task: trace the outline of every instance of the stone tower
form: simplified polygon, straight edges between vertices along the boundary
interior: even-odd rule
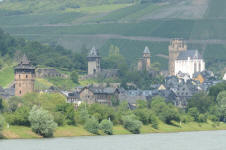
[[[34,92],[35,73],[35,69],[30,63],[26,56],[27,55],[24,55],[17,66],[14,68],[15,80],[15,96],[22,96],[28,93]]]
[[[88,61],[88,75],[94,75],[99,72],[101,71],[100,64],[100,58],[102,57],[99,57],[98,52],[94,46],[90,51],[87,57]]]
[[[187,46],[184,42],[183,40],[179,39],[173,39],[170,43],[168,50],[169,48],[169,68],[168,66],[169,71],[169,75],[171,76],[175,74],[175,61],[179,55],[179,53],[183,51],[187,51]]]
[[[138,58],[138,71],[143,71],[144,70],[149,71],[151,68],[151,58],[150,60],[151,54],[149,49],[146,45],[144,52],[143,53],[143,57],[142,58]]]

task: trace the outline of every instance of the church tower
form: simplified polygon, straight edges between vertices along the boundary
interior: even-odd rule
[[[35,68],[31,65],[29,60],[27,59],[26,55],[24,55],[17,66],[14,68],[15,80],[15,96],[22,96],[28,93],[34,92],[35,73]]]
[[[151,58],[150,60],[151,54],[149,49],[146,45],[144,52],[143,53],[143,57],[142,58],[138,58],[138,62],[137,66],[138,64],[137,68],[138,66],[138,71],[143,71],[144,70],[149,71],[151,68]]]
[[[145,70],[148,71],[151,69],[151,58],[150,60],[151,54],[149,49],[146,45],[144,52],[143,53],[143,58],[144,62]]]
[[[183,40],[179,39],[173,39],[170,43],[169,48],[168,46],[169,52],[169,62],[168,66],[169,64],[168,70],[169,68],[169,75],[171,76],[175,74],[175,61],[179,55],[179,53],[183,51],[187,51],[187,46],[184,42]]]
[[[94,46],[90,51],[87,57],[88,61],[88,75],[94,75],[99,72],[101,71],[100,64],[100,58],[102,57],[99,57],[98,52]]]

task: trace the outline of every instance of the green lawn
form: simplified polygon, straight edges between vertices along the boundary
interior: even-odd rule
[[[180,132],[200,131],[217,130],[226,130],[226,124],[221,122],[222,123],[214,123],[209,121],[208,123],[200,123],[192,122],[184,124],[174,123],[174,125],[168,125],[161,122],[160,122],[158,130],[151,127],[151,125],[148,125],[142,126],[141,130],[141,134],[150,133],[159,133]],[[36,134],[32,132],[30,128],[21,126],[9,126],[11,127],[3,129],[3,134],[4,138],[12,139],[17,138],[42,138]],[[68,126],[58,127],[54,133],[54,137],[64,137],[83,136],[92,136],[94,135],[90,133],[83,128],[84,127],[80,125],[78,126]],[[113,134],[116,135],[131,134],[129,131],[122,127],[123,126],[118,125],[113,127]],[[99,130],[99,135],[106,135],[100,131]]]
[[[34,138],[41,138],[40,136],[32,132],[31,128],[27,127],[19,126],[10,126],[9,128],[5,129],[4,129],[3,133],[3,137],[6,138],[10,139],[21,138],[25,139]]]
[[[37,91],[42,90],[44,90],[49,89],[52,85],[53,87],[53,84],[49,82],[48,81],[48,80],[41,78],[36,78],[35,81],[35,90],[39,90]]]
[[[6,67],[1,70],[0,71],[0,86],[4,87],[5,88],[6,87],[13,82],[14,78],[14,70],[12,66],[8,67]]]

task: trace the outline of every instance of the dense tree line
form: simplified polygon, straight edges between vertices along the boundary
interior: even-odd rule
[[[118,81],[116,82],[120,82],[123,88],[124,87],[126,89],[131,88],[126,85],[128,83],[133,83],[138,87],[136,88],[144,89],[148,89],[152,88],[149,86],[153,84],[158,84],[163,83],[164,80],[163,77],[158,74],[158,73],[160,70],[158,66],[158,64],[152,64],[152,71],[156,73],[152,73],[145,71],[137,71],[137,67],[127,63],[125,58],[120,54],[120,50],[117,46],[113,45],[112,44],[109,48],[109,52],[108,56],[103,57],[102,61],[101,62],[101,67],[105,69],[117,69],[119,70],[118,75]],[[102,80],[104,79],[99,79]]]
[[[69,70],[75,70],[73,69],[82,70],[86,70],[87,66],[86,58],[86,54],[82,53],[75,53],[65,49],[61,46],[55,44],[47,45],[42,44],[38,42],[32,41],[27,41],[23,39],[18,39],[11,37],[11,36],[0,29],[0,55],[3,57],[14,58],[14,60],[17,60],[25,53],[29,58],[33,64],[34,65],[41,65]]]

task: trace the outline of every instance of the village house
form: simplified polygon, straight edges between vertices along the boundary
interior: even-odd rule
[[[223,79],[224,80],[226,80],[226,74],[225,72]]]
[[[90,104],[96,103],[110,105],[110,107],[113,103],[113,101],[118,101],[119,97],[119,93],[120,93],[118,88],[108,87],[104,88],[102,87],[98,87],[88,86],[83,88],[79,91],[77,91],[70,93],[68,93],[67,100],[68,103],[72,103],[76,105],[74,106],[78,106],[83,102]]]

